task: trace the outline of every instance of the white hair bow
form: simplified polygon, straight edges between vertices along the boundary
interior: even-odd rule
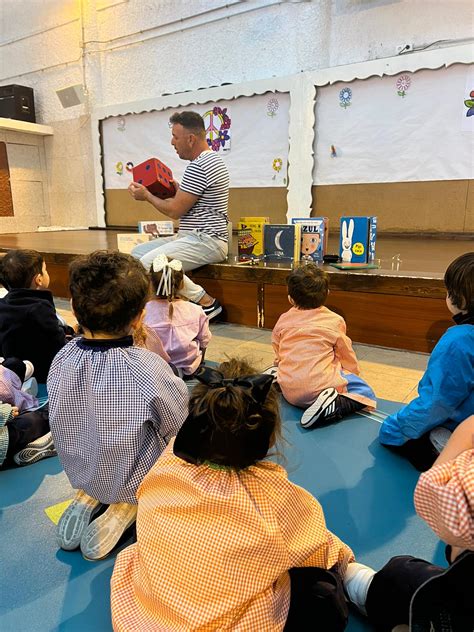
[[[169,296],[171,292],[171,283],[172,271],[182,271],[182,262],[177,259],[168,260],[167,256],[163,254],[159,254],[154,258],[152,266],[153,272],[162,272],[162,276],[156,292],[157,295],[162,295]]]

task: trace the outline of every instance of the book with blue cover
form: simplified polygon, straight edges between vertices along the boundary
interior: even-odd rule
[[[322,263],[327,250],[328,232],[328,225],[329,221],[327,217],[308,217],[304,218],[292,218],[292,224],[301,224],[301,260],[317,262]]]
[[[375,259],[376,230],[377,222],[377,217],[373,216],[349,216],[347,217],[341,217],[340,250],[340,255],[343,263],[372,263]]]
[[[301,226],[298,224],[265,224],[263,229],[264,247],[264,253],[265,261],[276,262],[284,262],[299,261],[301,249]]]

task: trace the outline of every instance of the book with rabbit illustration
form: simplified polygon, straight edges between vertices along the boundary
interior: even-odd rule
[[[327,217],[309,217],[305,218],[291,218],[292,224],[299,224],[301,227],[301,259],[307,261],[322,262],[327,250],[328,232],[328,225],[329,221]]]
[[[284,262],[299,261],[300,257],[301,241],[301,225],[297,224],[265,224],[263,233],[264,239],[264,251],[265,261],[276,262]]]
[[[372,263],[375,259],[376,228],[378,219],[374,216],[350,216],[341,218],[340,249],[340,255],[343,263]]]

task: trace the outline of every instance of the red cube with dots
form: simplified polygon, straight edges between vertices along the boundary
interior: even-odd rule
[[[134,182],[144,185],[152,194],[162,199],[165,199],[174,196],[176,192],[173,182],[173,176],[171,171],[166,165],[156,158],[151,158],[138,165],[133,167],[132,172]]]

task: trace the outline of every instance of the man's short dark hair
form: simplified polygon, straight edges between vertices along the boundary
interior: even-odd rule
[[[324,305],[328,294],[329,286],[329,278],[327,273],[320,269],[315,264],[310,263],[299,266],[293,270],[287,278],[288,294],[293,299],[295,306],[301,309],[313,309]]]
[[[41,254],[34,250],[21,249],[9,251],[1,261],[1,269],[0,280],[7,289],[20,288],[30,288],[35,276],[42,273],[44,260]]]
[[[474,252],[468,252],[455,259],[447,268],[444,278],[444,282],[447,290],[448,296],[454,306],[461,310],[466,311],[469,313],[474,313]]]
[[[185,111],[174,113],[170,118],[170,122],[172,125],[176,124],[180,124],[186,129],[197,136],[205,136],[205,128],[204,121],[200,114],[196,112],[192,111]]]
[[[142,311],[148,298],[149,288],[149,278],[142,264],[130,255],[117,252],[95,251],[89,255],[73,260],[69,268],[69,287],[72,299],[72,306],[79,324],[92,332],[102,332],[118,335],[127,335],[130,324]]]

